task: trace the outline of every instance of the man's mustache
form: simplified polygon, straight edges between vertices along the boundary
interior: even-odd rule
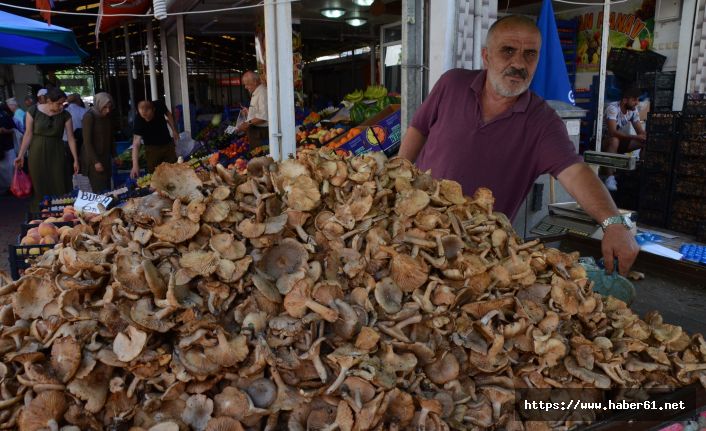
[[[503,75],[506,76],[516,77],[524,79],[527,79],[529,74],[527,70],[523,68],[519,69],[514,67],[510,67],[504,71]]]

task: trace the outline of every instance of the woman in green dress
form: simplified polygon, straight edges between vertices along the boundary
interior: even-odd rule
[[[32,210],[37,211],[40,200],[45,196],[52,196],[63,195],[72,191],[72,184],[65,174],[66,158],[63,140],[63,134],[66,130],[70,151],[73,157],[73,166],[74,174],[78,174],[79,166],[76,143],[74,136],[71,115],[63,109],[63,103],[67,100],[64,92],[57,88],[52,88],[47,92],[47,103],[34,105],[27,111],[26,120],[26,129],[18,155],[15,161],[16,168],[21,169],[24,163],[24,156],[29,147],[29,173],[32,180],[33,191]]]

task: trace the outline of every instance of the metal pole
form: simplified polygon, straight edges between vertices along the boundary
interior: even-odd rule
[[[127,24],[123,24],[124,41],[125,45],[126,57],[127,77],[129,94],[130,104],[129,116],[134,113],[135,107],[135,103],[134,84],[132,78],[132,62],[129,39],[128,28]]]
[[[422,38],[423,4],[422,0],[403,0],[402,15],[402,72],[401,93],[402,99],[401,130],[405,131],[416,110],[421,105],[422,97],[421,73],[423,57],[422,48]],[[383,49],[381,57],[385,55]]]
[[[282,2],[277,5],[277,46],[279,86],[280,101],[279,110],[282,139],[282,145],[281,154],[283,158],[296,155],[295,120],[294,88],[293,71],[292,28],[291,2]]]
[[[188,85],[188,66],[185,46],[184,27],[184,16],[180,14],[177,18],[177,30],[180,71],[180,83],[182,99],[182,114],[184,125],[184,130],[190,137],[191,133],[191,126],[190,109]]]
[[[482,0],[474,0],[474,8],[473,12],[474,16],[473,39],[473,69],[481,69],[483,68],[481,52],[482,48]]]
[[[155,62],[154,37],[153,32],[153,25],[151,19],[147,24],[147,41],[149,70],[150,80],[151,100],[155,100],[159,99],[156,69]]]
[[[376,83],[376,62],[375,47],[375,43],[372,43],[370,46],[370,85],[375,85]]]
[[[602,34],[599,81],[598,110],[596,124],[596,140],[595,151],[601,151],[602,143],[602,130],[604,110],[605,87],[607,64],[607,58],[609,49],[610,17],[610,0],[605,0],[602,25]]]
[[[268,116],[269,134],[269,148],[271,157],[277,161],[281,161],[281,140],[279,112],[279,91],[277,67],[277,39],[276,8],[274,0],[265,0],[264,8],[265,28],[266,73],[267,81]]]
[[[167,36],[164,24],[160,23],[160,46],[161,44],[160,62],[162,70],[163,85],[164,85],[165,104],[171,112],[173,109],[172,104],[170,84],[169,64],[169,60],[167,40]]]

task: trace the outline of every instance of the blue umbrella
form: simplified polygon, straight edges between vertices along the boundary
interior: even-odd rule
[[[80,48],[72,31],[65,28],[26,18],[5,12],[0,10],[0,64],[80,64],[88,54]]]
[[[565,60],[559,37],[551,0],[543,0],[541,11],[537,23],[542,36],[542,43],[538,65],[530,89],[546,100],[559,100],[574,105],[574,98],[566,67]]]

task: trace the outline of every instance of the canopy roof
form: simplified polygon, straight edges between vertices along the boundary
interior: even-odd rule
[[[80,48],[72,31],[68,29],[0,11],[0,64],[80,64],[88,54]]]

